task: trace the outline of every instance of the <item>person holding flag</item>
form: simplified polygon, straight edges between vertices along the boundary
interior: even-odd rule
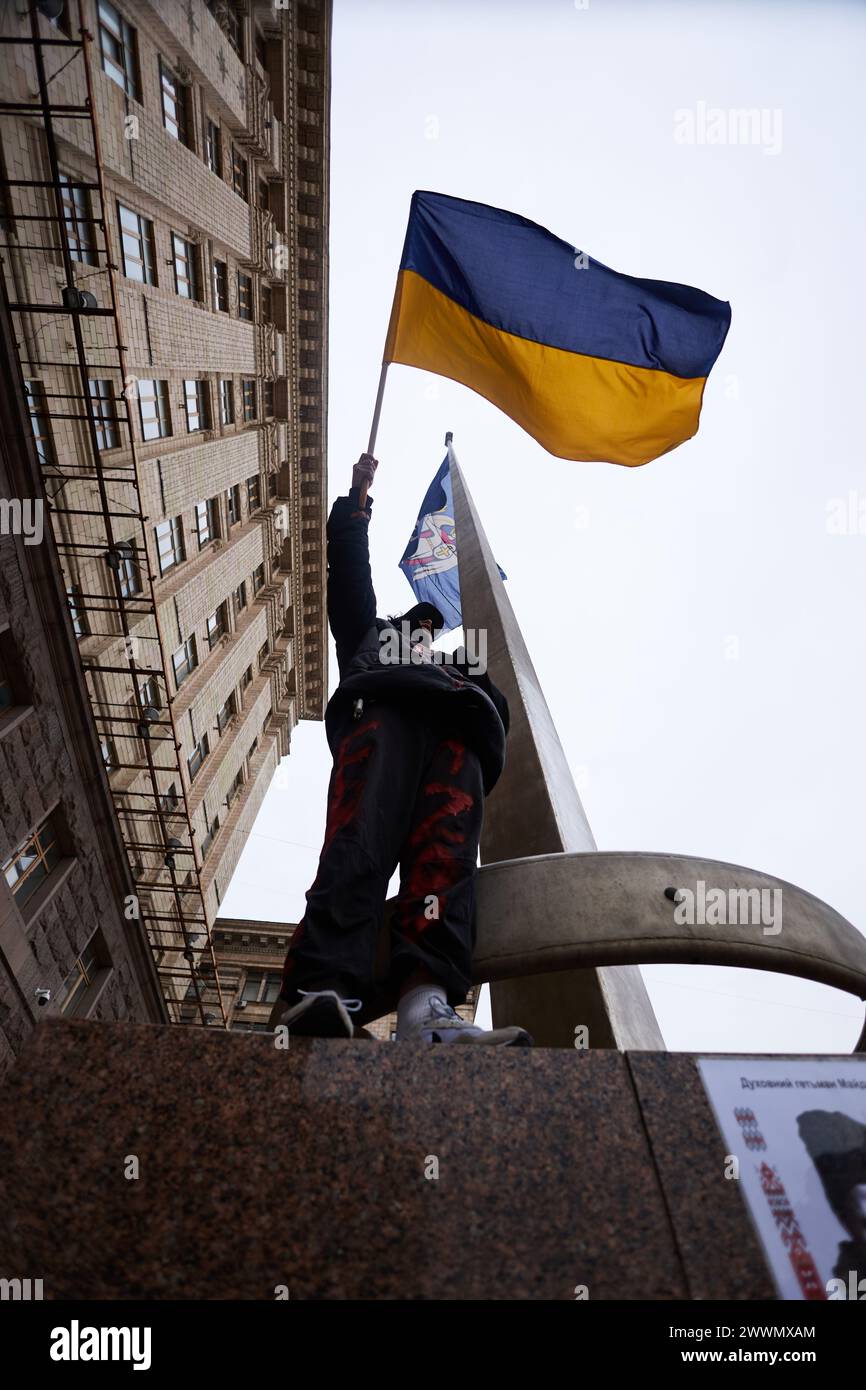
[[[269,1024],[302,1035],[353,1037],[359,1026],[397,1004],[397,1039],[526,1047],[533,1040],[518,1026],[485,1030],[462,1019],[455,1009],[468,995],[475,935],[474,895],[484,798],[502,774],[509,718],[507,701],[485,673],[454,657],[434,663],[429,643],[447,624],[435,604],[421,601],[398,617],[378,618],[367,547],[373,500],[365,495],[379,464],[369,452],[354,467],[350,492],[335,501],[327,524],[328,610],[341,680],[326,709],[325,724],[334,764],[329,787],[325,837],[315,881],[306,895],[306,911],[287,952],[280,992]],[[391,930],[390,966],[385,984],[375,978],[377,947],[388,883],[399,864],[400,889]]]

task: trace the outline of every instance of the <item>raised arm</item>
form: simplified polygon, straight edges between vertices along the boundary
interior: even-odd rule
[[[360,505],[360,490],[363,484],[371,485],[378,463],[370,454],[363,454],[353,469],[352,486],[347,496],[336,498],[327,523],[327,555],[328,569],[327,594],[329,623],[336,643],[338,662],[341,669],[350,660],[365,632],[373,625],[377,613],[369,560],[368,530],[371,517],[372,499],[368,498],[363,510]]]

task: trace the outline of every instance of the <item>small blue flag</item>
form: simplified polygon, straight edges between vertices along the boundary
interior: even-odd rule
[[[443,633],[450,631],[462,625],[461,601],[453,500],[448,456],[446,455],[424,497],[415,527],[399,564],[412,588],[416,602],[430,602],[439,609],[444,619]],[[500,568],[500,574],[503,580],[507,577]]]

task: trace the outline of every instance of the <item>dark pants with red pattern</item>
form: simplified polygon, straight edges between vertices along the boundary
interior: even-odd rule
[[[280,997],[293,1004],[300,1000],[299,990],[335,989],[344,997],[361,998],[365,1008],[353,1017],[361,1024],[394,1006],[400,984],[421,965],[444,987],[450,1005],[466,1000],[475,935],[474,894],[477,856],[483,813],[483,785],[478,757],[446,723],[418,706],[367,701],[359,721],[347,716],[341,729],[329,787],[326,831],[316,879],[306,895],[306,914],[296,931],[285,963]],[[376,980],[376,960],[388,882],[399,864],[400,888],[396,913],[391,923],[390,966],[386,981]]]

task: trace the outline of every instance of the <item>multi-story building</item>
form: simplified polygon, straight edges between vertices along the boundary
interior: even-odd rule
[[[225,1006],[213,966],[212,925],[249,830],[298,718],[321,719],[327,685],[323,537],[326,497],[326,385],[329,2],[249,4],[124,0],[42,0],[5,10],[0,125],[3,292],[16,344],[18,382],[28,408],[36,457],[77,649],[117,823],[134,883],[134,914],[154,954],[169,1019],[224,1023]]]

